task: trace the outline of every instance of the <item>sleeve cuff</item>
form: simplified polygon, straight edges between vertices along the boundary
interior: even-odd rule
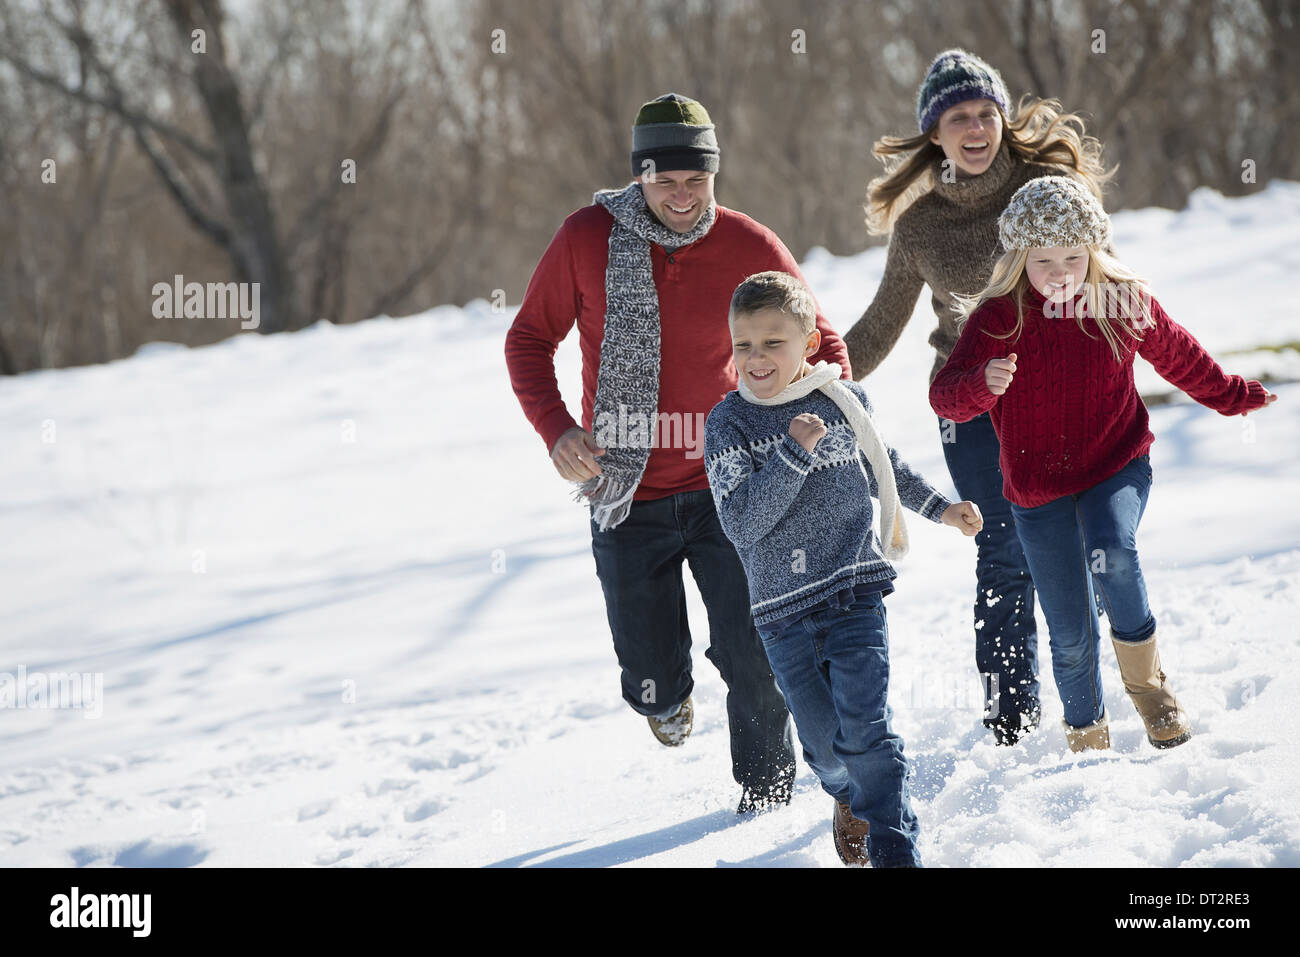
[[[805,476],[811,472],[814,464],[814,457],[787,432],[778,451],[778,457],[785,461],[793,470]]]
[[[561,407],[543,419],[537,430],[542,435],[549,453],[553,450],[560,437],[570,429],[579,427],[577,422],[570,416],[566,409]]]
[[[917,513],[923,517],[937,524],[942,524],[942,516],[945,510],[954,504],[938,491],[934,491]]]

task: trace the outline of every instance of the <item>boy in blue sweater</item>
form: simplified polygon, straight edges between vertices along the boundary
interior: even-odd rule
[[[907,554],[907,538],[899,503],[926,518],[975,536],[984,523],[974,502],[950,503],[882,441],[870,417],[871,406],[860,384],[842,381],[837,364],[807,364],[821,343],[812,296],[799,280],[783,272],[750,275],[734,292],[729,319],[739,386],[710,412],[705,429],[706,470],[722,528],[735,546],[747,574],[753,619],[797,728],[807,762],[836,803],[832,826],[837,852],[846,865],[921,866],[916,843],[918,824],[908,799],[903,741],[889,727],[887,630],[883,600],[897,575],[890,561]],[[880,536],[873,533],[873,495],[880,501]]]

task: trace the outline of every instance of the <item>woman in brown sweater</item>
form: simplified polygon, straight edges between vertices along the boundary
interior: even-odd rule
[[[868,224],[873,233],[890,235],[885,271],[872,303],[844,338],[855,377],[862,377],[874,370],[892,349],[913,312],[923,286],[929,286],[938,323],[928,340],[937,353],[929,380],[942,368],[958,339],[954,294],[970,297],[985,287],[999,253],[998,218],[1013,193],[1032,177],[1074,174],[1098,197],[1109,174],[1101,167],[1099,142],[1083,133],[1082,121],[1053,100],[1023,99],[1013,112],[1003,78],[990,65],[964,50],[948,50],[936,56],[918,93],[918,135],[908,138],[884,137],[874,145],[888,172],[869,185]],[[979,504],[985,527],[977,537],[975,622],[976,664],[985,686],[985,723],[1000,744],[1012,744],[1038,724],[1040,713],[1034,590],[1008,502],[1003,497],[998,442],[987,413],[965,424],[939,419],[942,448],[958,495]]]

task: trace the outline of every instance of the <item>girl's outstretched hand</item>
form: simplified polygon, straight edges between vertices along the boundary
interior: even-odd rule
[[[1256,409],[1241,413],[1242,417],[1248,415],[1250,411],[1258,411],[1261,409],[1266,407],[1274,402],[1278,399],[1277,395],[1266,391],[1264,405],[1256,408]]]
[[[951,505],[945,509],[941,516],[941,523],[957,528],[968,537],[976,535],[983,527],[983,519],[978,507],[973,501],[966,500]]]

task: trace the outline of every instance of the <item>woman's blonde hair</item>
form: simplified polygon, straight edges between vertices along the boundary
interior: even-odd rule
[[[1064,113],[1059,99],[1040,99],[1026,94],[1018,103],[1011,118],[1004,116],[998,107],[1003,129],[1003,138],[1012,152],[1027,162],[1056,165],[1070,170],[1101,200],[1104,186],[1118,168],[1104,169],[1101,160],[1102,143],[1084,132],[1084,121],[1075,113]],[[873,153],[886,167],[885,174],[872,180],[867,191],[867,227],[872,234],[881,235],[890,233],[899,216],[917,199],[933,188],[932,168],[946,156],[941,147],[930,140],[934,125],[926,132],[905,138],[884,136],[873,145]]]
[[[1081,331],[1093,339],[1089,326],[1094,327],[1107,342],[1117,362],[1122,361],[1127,349],[1123,336],[1139,342],[1154,323],[1148,283],[1099,246],[1086,244],[1089,261],[1079,309],[1074,309],[1074,303],[1054,305],[1061,310],[1060,316],[1068,318],[1071,312]],[[1024,295],[1030,286],[1027,274],[1028,249],[1014,249],[1004,253],[996,263],[988,285],[975,296],[952,295],[959,314],[956,323],[959,334],[972,314],[987,300],[1010,295],[1016,303],[1017,317],[1015,326],[1006,333],[998,334],[984,330],[986,334],[999,339],[1018,338],[1024,326]],[[1045,304],[1045,312],[1055,304]]]

